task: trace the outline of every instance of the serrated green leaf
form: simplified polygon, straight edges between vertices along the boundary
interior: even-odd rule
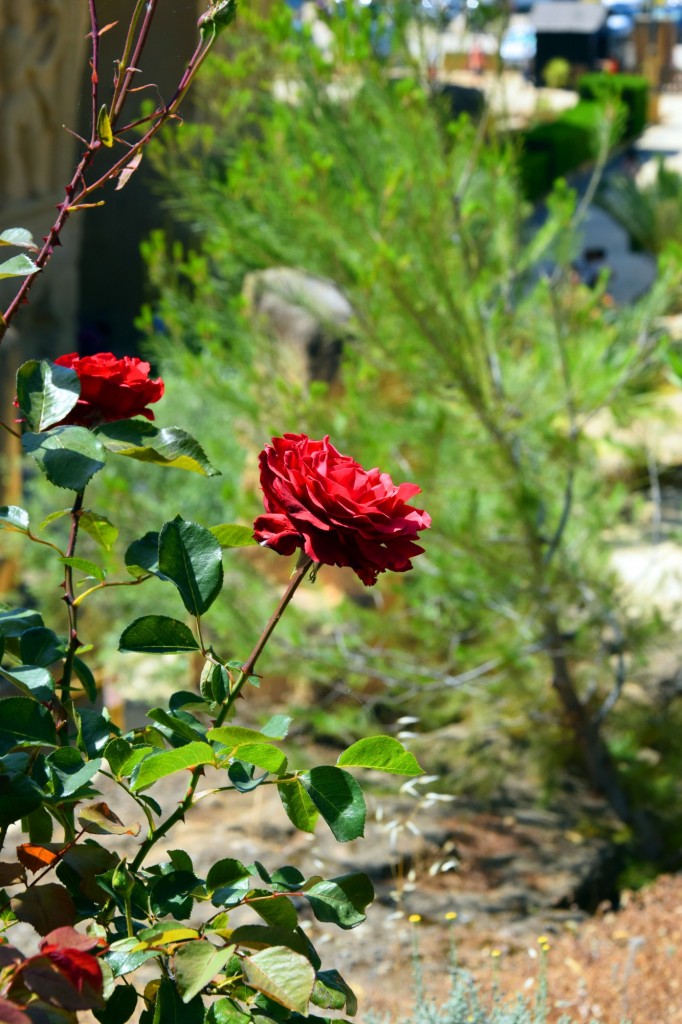
[[[38,247],[35,244],[30,231],[24,228],[18,227],[4,229],[0,234],[0,246],[11,246],[31,249],[37,251]]]
[[[186,1003],[199,994],[222,969],[234,951],[234,945],[218,948],[206,940],[199,940],[187,942],[180,946],[174,957],[175,981],[182,1000]]]
[[[363,738],[348,747],[339,757],[337,761],[337,766],[346,766],[361,767],[396,774],[410,776],[416,776],[424,774],[413,754],[405,749],[401,743],[393,737],[383,735]]]
[[[253,526],[246,526],[235,524],[220,524],[210,528],[210,532],[214,535],[216,539],[222,548],[230,548],[248,546],[256,545],[257,543],[253,535]]]
[[[27,511],[17,506],[2,506],[0,509],[0,529],[9,529],[25,533],[27,533],[29,528],[29,515]]]
[[[107,424],[97,428],[97,432],[108,450],[116,454],[152,464],[194,472],[209,477],[219,475],[218,471],[211,465],[199,443],[189,434],[180,428],[174,427],[159,428],[146,421],[136,419]]]
[[[0,279],[25,276],[28,276],[40,271],[40,270],[30,258],[24,254],[19,254],[0,264]]]
[[[132,791],[137,792],[146,788],[159,779],[185,769],[190,769],[202,764],[215,764],[215,755],[213,750],[208,744],[199,742],[191,742],[183,746],[150,756],[140,763],[133,775],[130,787]]]
[[[199,650],[199,645],[188,627],[182,621],[165,616],[147,615],[137,619],[124,629],[119,641],[119,650],[123,651],[159,654],[174,654]]]
[[[315,916],[320,921],[333,923],[344,929],[353,928],[366,919],[365,909],[374,899],[373,885],[365,873],[353,873],[348,875],[322,881],[309,888],[305,893],[305,897],[309,902]]]
[[[95,563],[83,558],[75,556],[69,557],[62,557],[57,560],[64,564],[83,573],[87,576],[102,581],[106,580],[107,572]]]
[[[257,950],[275,946],[283,946],[292,950],[309,959],[309,941],[303,932],[280,927],[254,924],[240,926],[231,933],[230,940],[234,944]]]
[[[314,833],[316,824],[320,814],[297,776],[289,780],[285,780],[278,784],[278,793],[284,809],[289,819],[298,830],[308,833]]]
[[[219,594],[222,587],[223,575],[221,548],[209,530],[195,523],[186,521],[179,517],[163,525],[159,538],[159,569],[177,588],[188,612],[197,617],[205,613]]]
[[[76,404],[80,395],[80,380],[75,370],[44,360],[30,360],[19,368],[16,378],[17,400],[20,411],[29,429],[37,433],[43,432],[63,420]]]
[[[25,433],[22,437],[22,444],[25,452],[33,457],[50,482],[59,487],[78,491],[83,489],[94,475],[104,467],[106,454],[103,446],[93,434],[85,428],[77,426],[59,426],[46,433]]]
[[[315,979],[315,972],[309,961],[302,955],[282,946],[273,946],[242,959],[244,978],[250,986],[263,993],[269,998],[295,1012],[306,1014]]]
[[[81,528],[93,538],[98,545],[108,551],[112,549],[113,545],[117,538],[119,532],[117,527],[106,517],[93,511],[89,510],[81,514],[79,522]]]
[[[313,803],[329,826],[336,839],[340,842],[347,842],[363,836],[366,816],[366,807],[364,797],[358,783],[348,772],[333,766],[320,766],[300,775],[299,780]]]
[[[8,734],[14,739],[17,744],[24,742],[38,743],[56,747],[58,743],[54,721],[48,709],[29,697],[16,697],[3,698],[0,702],[0,732]]]

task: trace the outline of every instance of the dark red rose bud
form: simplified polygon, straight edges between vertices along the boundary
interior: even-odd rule
[[[160,400],[164,392],[163,379],[150,380],[150,364],[135,357],[116,358],[112,353],[99,353],[92,356],[79,357],[75,352],[59,357],[55,363],[74,369],[80,379],[81,393],[78,402],[61,424],[91,427],[102,423],[126,419],[141,415],[150,420],[154,420],[154,414],[147,406]]]
[[[430,527],[431,516],[405,503],[421,490],[410,482],[394,486],[390,476],[375,469],[367,471],[351,458],[340,454],[326,437],[318,442],[302,434],[286,434],[281,438],[273,438],[260,455],[260,476],[266,514],[256,518],[253,537],[260,543],[284,555],[290,555],[299,547],[316,563],[351,567],[366,586],[374,585],[379,573],[388,570],[403,572],[412,568],[411,558],[424,551],[416,542],[420,530]]]

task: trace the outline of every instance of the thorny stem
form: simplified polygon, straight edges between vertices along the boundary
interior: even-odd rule
[[[66,187],[64,198],[58,206],[58,216],[44,239],[44,243],[35,261],[36,271],[44,269],[57,247],[61,245],[60,236],[68,217],[83,205],[83,200],[122,171],[131,158],[142,150],[169,119],[174,118],[193,80],[208,54],[216,37],[215,31],[206,41],[200,41],[188,63],[170,102],[156,109],[153,125],[137,142],[126,150],[126,154],[89,186],[85,181],[85,174],[103,145],[97,135],[97,95],[99,47],[96,0],[89,0],[92,44],[92,113],[91,138],[77,165],[70,182]],[[146,14],[138,36],[130,65],[126,69],[121,83],[121,69],[117,80],[110,120],[113,127],[128,96],[147,38],[158,0],[149,0],[146,6]],[[29,293],[38,275],[37,272],[25,277],[14,298],[0,318],[0,344],[22,305],[27,302]],[[130,49],[135,24],[142,4],[138,3],[131,22],[124,50],[124,57]]]
[[[69,625],[69,642],[61,682],[61,703],[68,708],[70,701],[70,692],[75,654],[79,644],[77,632],[78,618],[78,610],[73,585],[73,569],[68,563],[65,567],[64,584],[64,599],[67,605]],[[77,492],[71,512],[71,525],[69,539],[65,558],[72,558],[76,549],[80,520],[83,510],[84,489]],[[68,743],[68,729],[63,729],[61,737],[63,745]]]
[[[249,656],[242,666],[238,678],[232,687],[215,720],[215,727],[219,727],[224,723],[242,688],[254,671],[257,663],[268,641],[299,586],[314,564],[312,560],[306,556],[302,556],[291,579],[274,612]],[[134,872],[139,869],[151,849],[177,823],[183,819],[185,814],[193,804],[196,789],[204,769],[203,764],[192,769],[189,785],[184,797],[176,809],[154,831],[150,833],[130,865],[130,870]]]

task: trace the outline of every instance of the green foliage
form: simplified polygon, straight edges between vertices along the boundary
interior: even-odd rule
[[[610,148],[620,140],[622,130],[617,119],[610,121],[606,118],[604,103],[582,99],[576,106],[564,111],[552,121],[537,125],[522,134],[522,179],[527,188],[529,197],[535,197],[546,192],[554,181],[596,158],[601,145],[605,127],[609,134],[607,144]],[[543,172],[547,174],[543,188],[540,176]],[[528,158],[530,165],[526,168],[524,164]]]
[[[11,606],[0,611],[1,677],[18,695],[0,697],[0,840],[4,842],[9,827],[20,821],[29,842],[18,846],[18,863],[4,865],[7,884],[21,886],[5,904],[6,923],[28,922],[47,942],[39,957],[8,960],[0,994],[8,997],[7,1021],[30,1022],[44,1000],[59,1009],[61,1024],[75,1024],[75,1011],[92,1008],[104,1024],[124,1024],[137,1008],[136,971],[156,967],[155,980],[146,985],[141,1021],[247,1021],[308,1015],[309,1005],[356,1012],[354,993],[337,971],[322,971],[320,958],[298,923],[303,904],[320,920],[350,930],[362,923],[375,894],[368,876],[358,872],[328,879],[306,876],[290,865],[272,869],[225,857],[200,878],[184,850],[169,851],[167,860],[152,864],[150,855],[172,827],[193,811],[199,779],[213,768],[218,792],[247,794],[262,785],[275,785],[282,798],[282,810],[295,826],[311,833],[321,818],[341,843],[361,837],[367,812],[361,786],[344,766],[294,767],[280,745],[287,736],[291,717],[277,713],[259,731],[230,722],[243,687],[256,680],[252,673],[273,626],[269,625],[247,661],[222,659],[204,640],[205,618],[224,588],[223,551],[251,546],[244,527],[226,522],[211,530],[178,515],[129,544],[123,557],[128,577],[111,580],[105,568],[76,552],[83,535],[104,558],[119,542],[118,526],[85,505],[85,487],[105,463],[105,445],[113,455],[150,452],[153,464],[208,475],[214,471],[193,437],[175,428],[170,432],[130,420],[95,428],[58,425],[80,395],[77,375],[51,363],[32,361],[19,369],[17,387],[23,418],[25,450],[34,455],[50,484],[74,491],[72,508],[48,514],[42,527],[67,519],[70,533],[66,551],[32,533],[30,513],[15,505],[0,509],[0,526],[39,546],[44,558],[42,578],[60,579],[65,599],[65,638],[45,626],[40,612]],[[133,588],[149,582],[172,585],[175,604],[193,623],[157,613],[139,615],[120,632],[119,651],[150,656],[198,652],[205,662],[200,689],[174,692],[166,705],[148,709],[149,727],[122,732],[103,711],[86,706],[97,699],[97,685],[80,638],[79,610],[96,592],[111,586]],[[396,774],[419,775],[418,762],[394,738],[374,737],[343,752],[339,763]],[[98,837],[138,836],[141,822],[119,818],[104,801],[98,784],[103,772],[134,802],[148,829],[130,862],[101,846]],[[166,815],[153,795],[156,784],[174,779],[181,792],[176,808]],[[313,563],[299,567],[276,612],[276,622]],[[196,901],[211,903],[216,912],[195,929],[188,923]],[[228,916],[253,908],[266,924],[227,926]],[[96,947],[69,969],[69,957]],[[41,881],[54,868],[57,881]],[[48,967],[53,943],[56,968]],[[88,588],[77,592],[81,574]]]
[[[624,126],[623,137],[627,139],[637,138],[643,132],[648,120],[648,107],[650,84],[648,80],[642,76],[623,74],[608,74],[600,71],[582,75],[577,84],[579,94],[582,99],[604,102],[616,100],[622,102],[628,111]]]
[[[192,233],[191,252],[157,235],[146,248],[164,334],[154,338],[150,313],[145,318],[154,351],[170,378],[204,381],[208,367],[223,367],[201,398],[221,409],[220,432],[239,432],[253,447],[274,424],[302,426],[311,436],[334,435],[342,449],[366,451],[372,464],[402,466],[405,476],[419,480],[434,521],[427,559],[393,591],[391,644],[377,610],[343,608],[350,621],[316,631],[313,650],[302,633],[290,633],[291,665],[318,685],[375,686],[378,678],[388,685],[384,708],[399,694],[426,727],[453,722],[522,721],[524,760],[574,762],[586,742],[602,744],[597,761],[610,764],[608,747],[627,726],[617,707],[609,719],[608,742],[601,735],[600,707],[614,684],[615,660],[607,639],[616,620],[628,653],[657,630],[656,622],[636,624],[620,607],[604,537],[625,508],[626,491],[603,478],[587,426],[606,407],[624,424],[633,418],[632,398],[665,364],[665,344],[655,324],[670,300],[675,271],[666,267],[652,292],[631,309],[614,310],[604,297],[604,284],[591,291],[575,284],[572,263],[580,251],[579,216],[573,194],[558,182],[542,229],[530,231],[513,148],[491,135],[486,140],[465,120],[445,125],[419,82],[396,76],[360,49],[355,59],[343,48],[347,26],[338,28],[335,45],[345,55],[334,79],[306,37],[287,34],[280,26],[245,28],[237,60],[217,58],[207,76],[203,124],[187,128],[153,157],[169,182],[168,206]],[[245,272],[285,264],[337,282],[356,311],[339,381],[332,389],[291,376],[286,356],[246,314],[241,289]],[[619,138],[619,118],[594,101],[583,101],[555,124],[531,130],[527,149],[559,176]],[[557,696],[565,711],[575,697],[583,716],[572,737],[556,744]],[[288,812],[300,828],[311,815],[309,795],[300,785],[288,788]],[[230,468],[236,514],[249,494],[239,464]],[[236,587],[258,589],[258,580],[243,576]],[[285,94],[274,82],[296,82]],[[579,730],[596,723],[589,739]]]

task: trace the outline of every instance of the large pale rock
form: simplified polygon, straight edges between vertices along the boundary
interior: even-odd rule
[[[250,311],[265,334],[276,342],[282,357],[284,374],[299,381],[324,381],[330,384],[337,377],[344,343],[350,336],[353,311],[348,300],[333,282],[294,268],[281,267],[254,272],[246,276],[243,289]]]

